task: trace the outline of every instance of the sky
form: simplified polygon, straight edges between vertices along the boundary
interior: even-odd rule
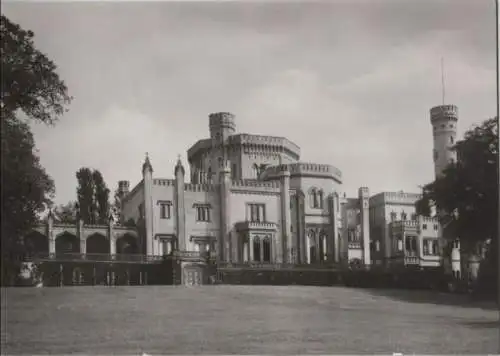
[[[234,113],[238,132],[283,136],[301,146],[301,161],[335,165],[343,173],[343,192],[355,197],[359,186],[368,186],[372,194],[384,191],[420,192],[420,186],[433,180],[432,139],[429,111],[431,107],[442,104],[441,58],[444,58],[445,102],[459,107],[459,137],[471,126],[495,115],[495,10],[493,0],[370,0],[267,2],[263,1],[201,2],[19,2],[3,1],[2,12],[12,21],[35,32],[35,45],[57,63],[59,76],[65,81],[74,99],[68,111],[54,127],[32,124],[41,163],[55,180],[57,205],[76,199],[76,171],[83,166],[101,170],[111,192],[116,189],[118,180],[130,180],[132,188],[141,180],[141,166],[148,151],[156,178],[173,178],[173,170],[179,153],[187,166],[187,149],[198,140],[208,136],[208,115],[213,112],[228,111]]]

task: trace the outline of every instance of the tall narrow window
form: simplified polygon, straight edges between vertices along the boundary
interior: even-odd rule
[[[397,217],[397,216],[396,212],[391,212],[390,216],[391,220],[391,222],[392,222],[396,221]]]
[[[317,194],[317,203],[316,207],[322,209],[323,207],[323,200],[324,202],[323,191],[321,190],[319,190]]]
[[[248,220],[252,222],[264,222],[266,221],[265,210],[265,204],[248,204],[249,219]]]
[[[158,200],[157,205],[159,205],[160,211],[160,218],[163,219],[170,219],[171,217],[171,210],[172,202],[170,201],[159,201]]]
[[[194,206],[196,209],[196,220],[200,222],[209,222],[211,221],[210,216],[210,212],[211,208],[210,205],[202,204],[195,204]]]
[[[402,212],[401,215],[401,220],[406,221],[407,217],[407,214],[404,212]]]
[[[252,245],[253,251],[253,255],[254,261],[260,262],[261,261],[260,246],[260,242],[261,242],[258,236],[255,236],[253,239],[253,247]]]
[[[267,237],[263,239],[263,262],[271,262],[271,246],[270,239]]]

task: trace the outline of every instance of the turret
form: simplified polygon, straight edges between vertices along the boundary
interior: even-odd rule
[[[145,222],[146,234],[145,238],[146,252],[147,255],[151,255],[154,253],[153,246],[153,184],[153,180],[152,176],[153,170],[148,154],[146,153],[145,163],[144,161],[142,168],[144,187],[144,204]]]
[[[369,189],[366,187],[360,187],[358,193],[360,206],[361,218],[361,229],[363,244],[363,261],[365,265],[369,265],[371,263],[370,246],[369,218]]]
[[[456,162],[456,153],[453,147],[455,144],[457,130],[458,112],[458,108],[454,105],[442,105],[434,107],[430,110],[430,119],[433,129],[433,144],[434,148],[433,152],[433,156],[436,178],[440,176],[450,163]]]
[[[176,218],[176,225],[177,235],[178,249],[183,252],[186,248],[186,242],[185,209],[185,198],[184,194],[185,190],[185,170],[179,154],[177,162],[174,169],[175,181],[175,189],[174,196],[175,200]]]
[[[276,240],[276,246],[277,252],[275,256],[276,257],[274,262],[279,263],[284,262],[293,263],[293,258],[295,246],[293,244],[291,229],[291,220],[290,197],[290,173],[287,165],[281,164],[279,173],[281,185],[280,185],[281,215],[281,230],[282,238]],[[284,246],[281,246],[281,241]],[[285,253],[283,258],[283,252]]]

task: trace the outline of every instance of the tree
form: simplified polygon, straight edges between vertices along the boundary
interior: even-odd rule
[[[78,182],[77,193],[77,198],[79,206],[80,212],[80,217],[84,223],[89,224],[95,224],[95,214],[96,208],[94,198],[94,184],[92,170],[89,168],[82,168],[76,172],[76,177]]]
[[[60,223],[67,224],[76,224],[77,220],[77,203],[75,202],[69,202],[66,204],[57,206],[54,210],[55,220]]]
[[[51,205],[51,199],[55,191],[53,181],[48,175],[40,164],[39,159],[34,153],[34,139],[27,123],[12,118],[3,120],[1,127],[2,156],[1,165],[1,185],[2,217],[1,221],[2,257],[2,283],[6,283],[5,277],[16,275],[20,265],[16,262],[16,255],[23,252],[19,237],[25,234],[33,224],[37,223],[37,214],[43,211],[46,207]]]
[[[476,252],[476,247],[490,240],[487,257],[481,265],[478,283],[478,289],[496,291],[498,255],[497,256],[499,210],[498,203],[498,170],[499,166],[498,157],[499,152],[498,123],[497,118],[492,118],[466,132],[464,138],[455,145],[458,160],[456,164],[452,164],[444,171],[444,175],[424,187],[423,199],[416,204],[420,213],[428,213],[429,204],[434,204],[444,225],[444,238],[450,240],[459,237],[461,250],[467,254]]]
[[[49,124],[54,124],[64,112],[72,99],[67,93],[67,88],[56,72],[57,66],[44,54],[35,48],[33,40],[34,32],[24,30],[17,24],[13,23],[6,16],[2,15],[0,28],[2,41],[1,52],[2,69],[1,84],[1,101],[2,119],[12,116],[20,109],[31,119]]]
[[[94,169],[93,174],[94,187],[95,191],[94,193],[95,197],[94,201],[96,205],[97,215],[97,222],[100,224],[107,224],[110,210],[109,197],[110,190],[107,188],[102,175],[100,171]]]
[[[36,49],[33,40],[34,36],[33,32],[24,30],[18,25],[8,20],[5,16],[1,14],[0,27],[2,42],[0,53],[2,66],[0,107],[1,111],[1,135],[2,151],[1,174],[2,215],[1,224],[2,259],[2,284],[12,283],[21,268],[19,256],[23,250],[20,236],[26,233],[37,220],[37,214],[52,204],[51,198],[55,191],[53,181],[41,166],[35,150],[35,142],[27,122],[19,119],[19,112],[23,111],[27,119],[52,124],[62,115],[71,101],[65,85],[56,72],[57,67],[47,56]]]
[[[451,164],[445,171],[443,176],[438,178],[433,182],[425,186],[422,200],[417,203],[417,207],[420,213],[429,213],[429,204],[434,204],[442,219],[449,221],[449,229],[458,232],[461,242],[461,247],[465,250],[471,251],[477,242],[483,242],[491,239],[496,241],[498,234],[498,206],[497,202],[498,192],[498,124],[496,119],[492,118],[466,132],[463,140],[457,142],[454,148],[457,152],[458,159],[456,164]]]
[[[85,224],[107,224],[109,211],[109,194],[110,192],[105,183],[101,173],[97,170],[93,170],[84,167],[77,171],[76,175],[78,183],[77,192],[77,196],[80,209],[80,216]]]

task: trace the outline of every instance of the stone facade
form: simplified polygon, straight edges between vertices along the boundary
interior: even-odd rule
[[[190,181],[186,183],[186,173],[180,157],[175,167],[173,180],[153,177],[153,168],[148,156],[143,166],[143,180],[122,199],[121,221],[144,221],[145,227],[144,252],[149,255],[160,256],[175,251],[205,251],[214,255],[219,262],[234,263],[290,263],[299,264],[340,262],[341,256],[340,192],[342,177],[340,170],[330,165],[300,162],[300,147],[285,138],[237,133],[233,115],[228,113],[216,113],[209,116],[210,138],[199,140],[187,151],[191,174]],[[369,245],[368,209],[365,207],[362,231],[364,244]],[[368,201],[368,190],[362,190],[363,200]],[[122,180],[121,187],[129,187]]]

